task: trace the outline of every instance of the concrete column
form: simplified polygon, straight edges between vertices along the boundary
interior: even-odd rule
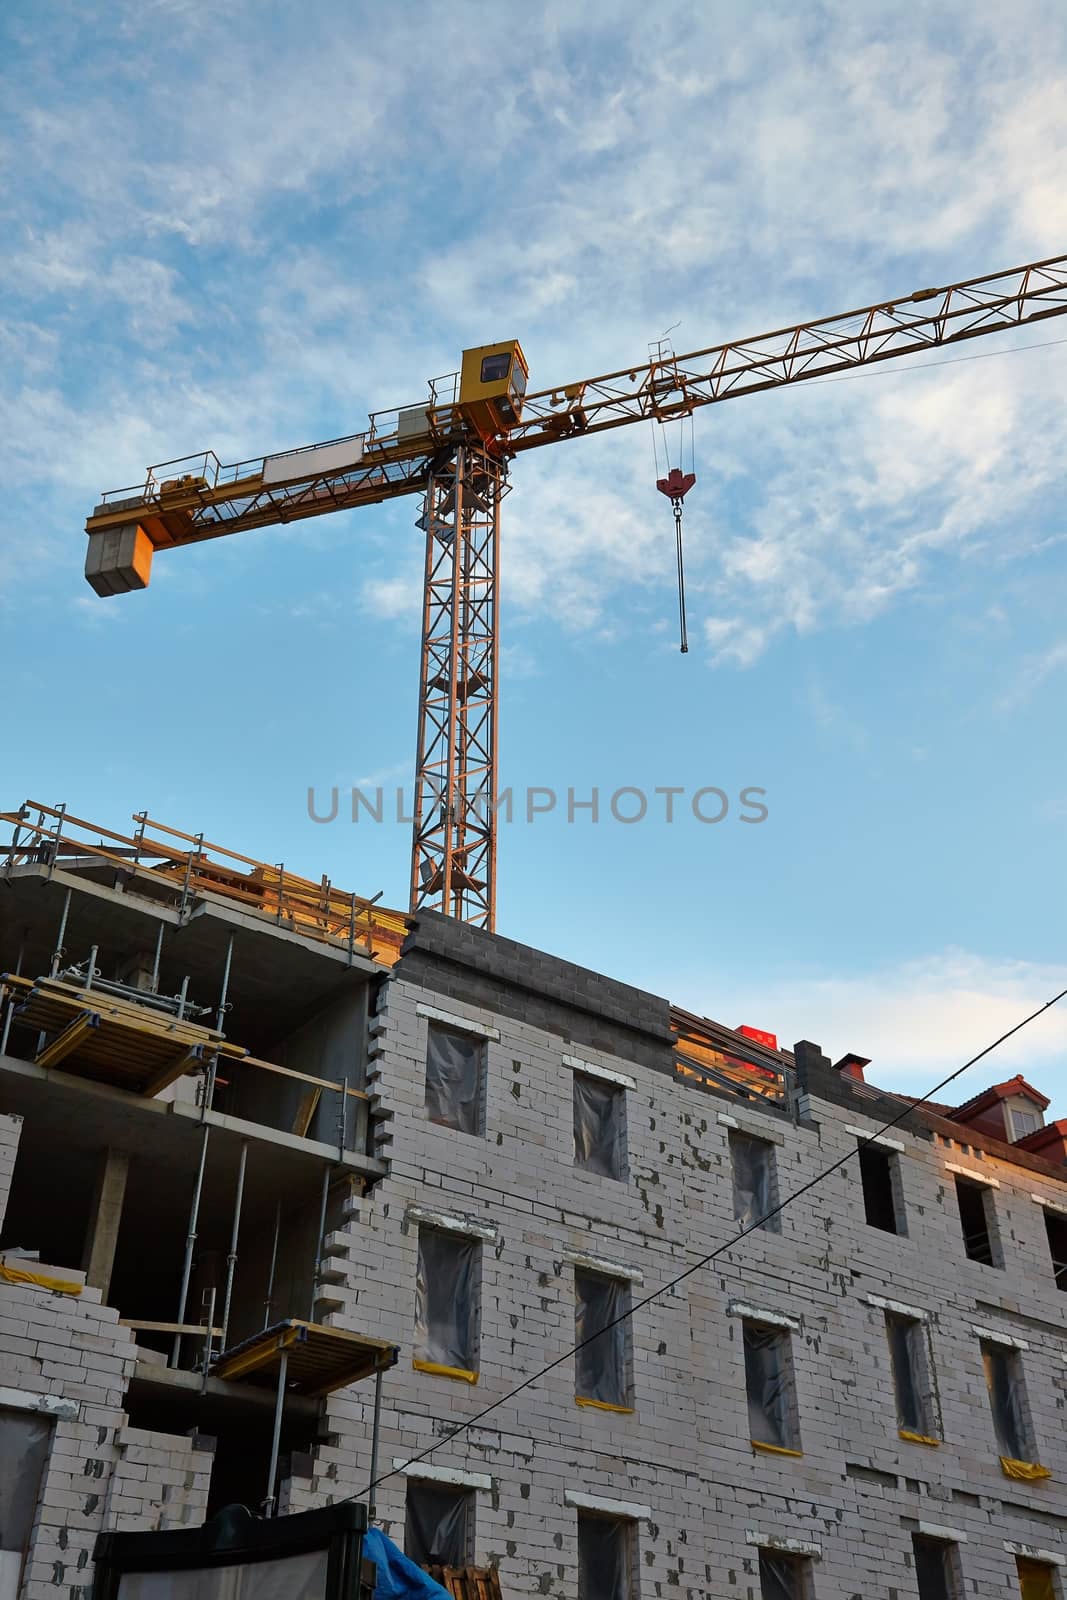
[[[99,1289],[106,1304],[122,1215],[129,1168],[128,1153],[108,1148],[101,1159],[93,1202],[90,1213],[82,1262],[87,1285]]]

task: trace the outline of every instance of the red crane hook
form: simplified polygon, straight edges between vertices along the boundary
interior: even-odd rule
[[[680,653],[688,653],[685,601],[682,533],[682,514],[684,497],[696,484],[696,476],[692,473],[684,473],[679,467],[671,469],[666,477],[656,480],[657,490],[671,500],[675,520],[679,603],[680,637]]]

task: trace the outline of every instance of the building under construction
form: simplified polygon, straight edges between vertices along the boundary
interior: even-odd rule
[[[1045,1123],[1046,1098],[1018,1076],[960,1106],[916,1106],[867,1084],[860,1054],[833,1064],[811,1042],[780,1050],[773,1035],[698,1019],[654,995],[430,911],[408,917],[138,816],[124,834],[90,825],[57,808],[31,805],[3,815],[12,833],[0,870],[0,1600],[85,1600],[101,1532],[195,1525],[231,1501],[282,1514],[357,1496],[417,1562],[440,1572],[495,1569],[502,1595],[624,1600],[678,1594],[688,1600],[960,1600],[971,1594],[1066,1600],[1067,1123]],[[787,1199],[839,1160],[840,1167],[792,1204]]]

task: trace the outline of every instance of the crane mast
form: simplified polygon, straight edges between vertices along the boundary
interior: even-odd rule
[[[477,444],[460,445],[428,476],[423,517],[426,545],[410,906],[432,905],[459,919],[492,929],[495,909],[498,631],[497,620],[501,501],[506,490],[506,462]]]
[[[713,404],[1007,331],[1067,313],[1067,256],[1060,256],[682,355],[660,348],[652,360],[552,389],[527,394],[528,367],[517,340],[465,350],[460,373],[430,382],[428,402],[372,414],[368,430],[344,438],[225,466],[208,450],[149,469],[144,483],[105,494],[87,521],[86,577],[98,594],[107,595],[147,587],[155,551],[420,493],[424,507],[418,523],[426,539],[410,908],[427,906],[491,930],[495,922],[498,626],[501,503],[508,488],[508,462],[528,450],[647,420],[661,423]]]

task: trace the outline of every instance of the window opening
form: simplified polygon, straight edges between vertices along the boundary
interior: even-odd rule
[[[799,1429],[796,1413],[789,1333],[784,1330],[747,1321],[742,1324],[750,1437],[754,1443],[778,1449],[796,1451],[800,1449]]]
[[[912,1538],[914,1561],[919,1600],[960,1600],[962,1590],[959,1580],[957,1548],[951,1543],[916,1534]]]
[[[633,1546],[634,1527],[631,1521],[579,1511],[578,1516],[578,1600],[632,1600]]]
[[[425,1104],[431,1121],[463,1132],[478,1134],[482,1133],[482,1109],[484,1097],[485,1044],[483,1040],[430,1023],[428,1027],[427,1044]]]
[[[925,1438],[936,1437],[938,1426],[925,1330],[920,1320],[887,1311],[886,1324],[896,1400],[898,1428]]]
[[[469,1563],[473,1541],[474,1511],[474,1492],[423,1481],[409,1480],[406,1495],[404,1549],[406,1555],[419,1566],[464,1567]]]
[[[422,1369],[440,1370],[473,1378],[477,1371],[478,1338],[477,1334],[480,1251],[479,1241],[422,1227],[419,1231],[419,1252],[417,1269],[414,1356],[415,1364]]]
[[[995,1245],[991,1211],[992,1202],[990,1194],[985,1186],[957,1178],[956,1190],[966,1254],[972,1260],[992,1266],[1000,1266]]]
[[[1019,1556],[1016,1560],[1021,1600],[1058,1600],[1054,1570],[1051,1565]]]
[[[581,1169],[614,1179],[623,1180],[626,1174],[625,1131],[625,1092],[624,1087],[576,1073],[573,1082],[573,1115],[575,1163]]]
[[[761,1600],[812,1600],[811,1559],[786,1554],[771,1550],[761,1550],[759,1556],[759,1570],[761,1589]]]
[[[992,1415],[1000,1454],[1012,1460],[1027,1462],[1034,1458],[1030,1439],[1021,1358],[1016,1350],[984,1340],[981,1346]]]
[[[1067,1292],[1067,1218],[1045,1209],[1044,1214],[1045,1226],[1057,1289]]]
[[[730,1147],[732,1166],[734,1219],[743,1229],[760,1225],[770,1231],[779,1231],[779,1217],[770,1215],[776,1203],[774,1161],[774,1146],[771,1142],[739,1134],[731,1134]]]
[[[868,1143],[859,1148],[859,1163],[866,1221],[868,1225],[893,1234],[903,1233],[902,1218],[899,1210],[896,1190],[897,1165],[894,1153]]]
[[[580,1403],[598,1405],[606,1409],[630,1410],[631,1398],[628,1371],[627,1321],[618,1321],[629,1309],[630,1289],[625,1281],[575,1269],[575,1344],[593,1340],[575,1352],[576,1397]]]
[[[14,1600],[19,1591],[23,1568],[36,1513],[39,1490],[51,1437],[51,1422],[37,1413],[2,1408],[0,1412],[0,1600]]]

